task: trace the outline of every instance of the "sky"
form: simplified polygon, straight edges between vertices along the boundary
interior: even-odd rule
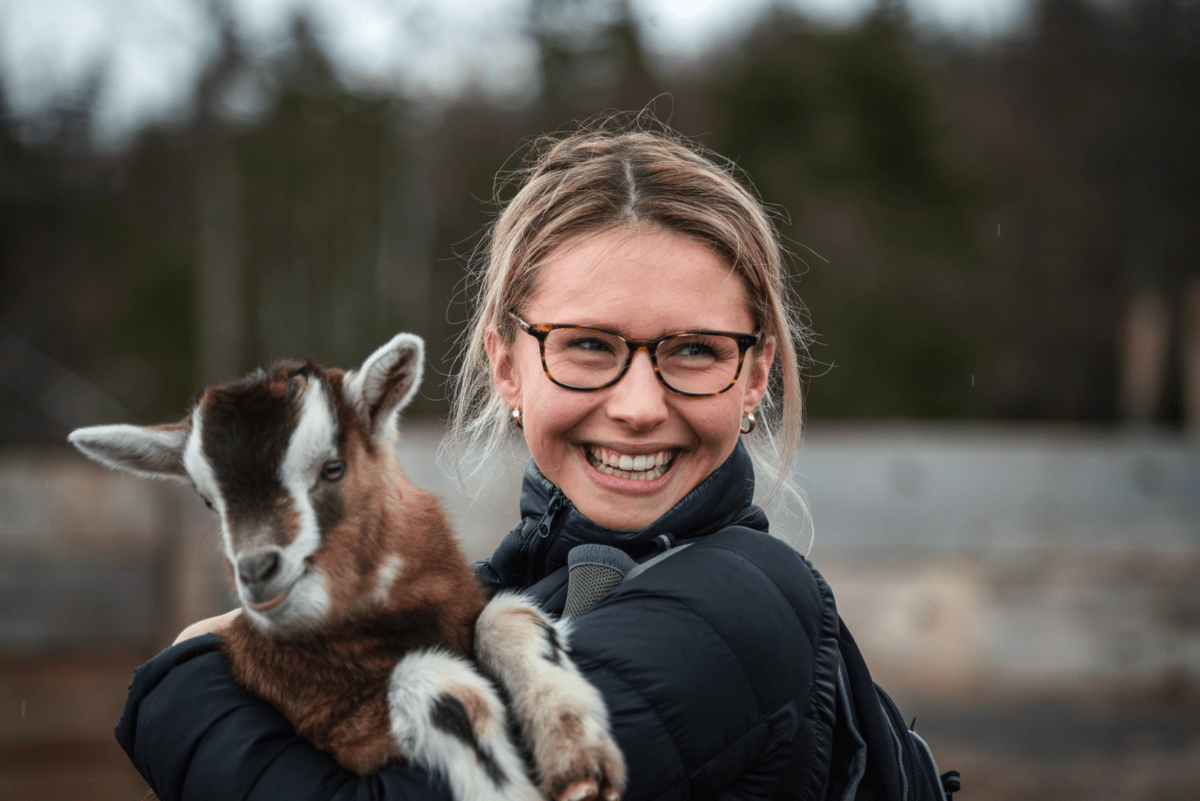
[[[218,46],[206,0],[0,0],[0,79],[9,113],[25,119],[80,91],[99,76],[96,134],[101,143],[117,145],[145,122],[169,120],[186,112],[196,77]],[[437,99],[474,86],[496,97],[520,102],[536,90],[536,48],[523,26],[530,0],[226,0],[239,34],[259,57],[268,57],[285,43],[291,18],[306,11],[344,80],[351,84],[397,86],[409,95]],[[650,54],[665,70],[694,61],[709,49],[747,30],[773,3],[797,7],[820,25],[850,26],[874,6],[874,0],[630,0]],[[926,29],[975,38],[1001,34],[1022,24],[1027,0],[907,0],[913,19]],[[250,88],[241,102],[252,113],[255,100]]]

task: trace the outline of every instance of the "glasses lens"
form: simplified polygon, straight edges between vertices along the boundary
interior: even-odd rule
[[[671,388],[684,392],[704,394],[720,392],[732,383],[737,375],[740,353],[738,341],[730,337],[718,335],[683,333],[662,341],[657,347],[657,361],[661,377]]]
[[[544,348],[546,367],[553,380],[573,387],[584,388],[595,388],[603,386],[617,377],[625,363],[627,348],[621,338],[605,331],[583,328],[554,329],[545,339]]]

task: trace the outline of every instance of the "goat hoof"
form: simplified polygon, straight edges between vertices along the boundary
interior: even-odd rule
[[[597,727],[589,733],[575,738],[572,749],[554,755],[558,759],[544,758],[538,761],[544,771],[542,785],[545,796],[556,801],[618,801],[622,798],[625,781],[624,761],[617,746],[606,733]]]
[[[593,780],[581,780],[570,784],[556,797],[555,801],[599,801],[600,794],[597,782]]]

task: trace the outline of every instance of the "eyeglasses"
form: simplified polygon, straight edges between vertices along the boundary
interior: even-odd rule
[[[544,372],[551,382],[564,388],[580,391],[593,391],[606,388],[618,382],[628,370],[636,350],[646,349],[658,380],[669,390],[685,396],[702,397],[718,395],[733,387],[740,373],[746,351],[760,342],[761,335],[699,330],[671,334],[652,340],[629,339],[612,330],[553,324],[530,324],[510,313],[524,332],[538,339]]]

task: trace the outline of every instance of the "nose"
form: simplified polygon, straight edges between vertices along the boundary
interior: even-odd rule
[[[252,587],[268,582],[279,572],[281,561],[279,550],[271,549],[243,555],[237,559],[237,571],[244,585]]]
[[[626,423],[636,429],[643,430],[651,428],[665,420],[669,413],[665,396],[667,391],[656,376],[648,353],[644,349],[635,352],[627,372],[616,384],[608,389],[609,395],[606,405],[609,416]]]

